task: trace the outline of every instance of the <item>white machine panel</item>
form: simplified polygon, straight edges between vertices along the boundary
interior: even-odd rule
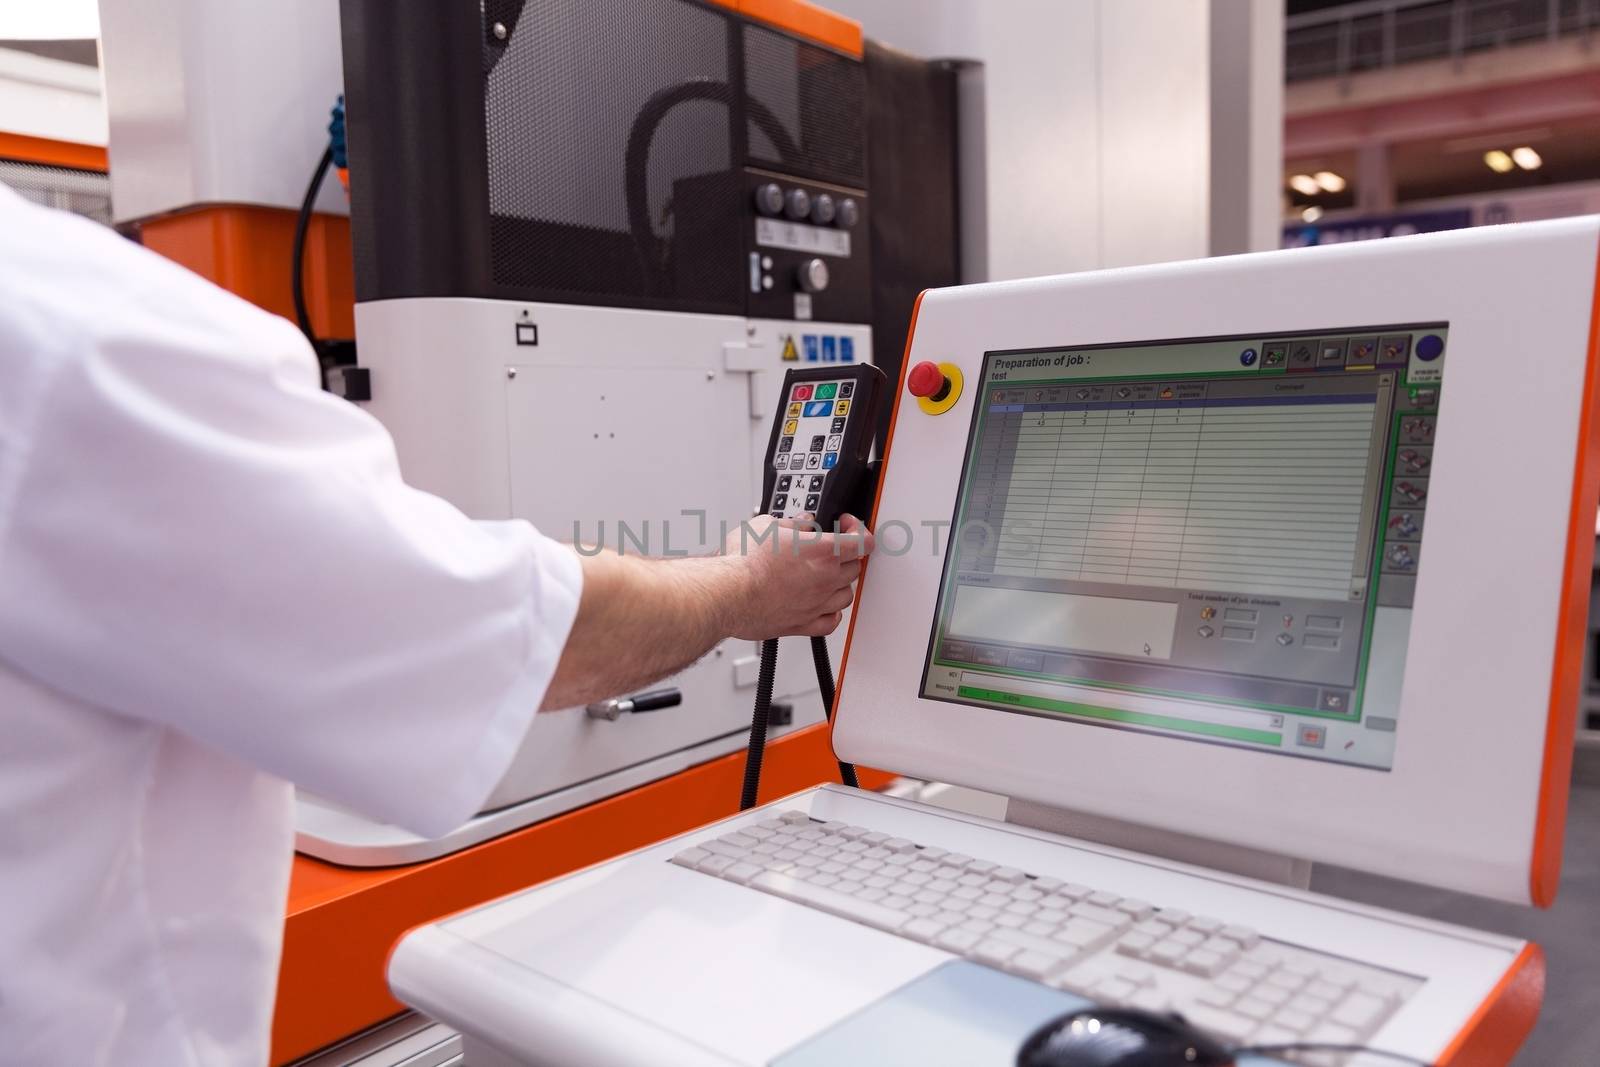
[[[864,360],[870,356],[870,330],[864,326],[759,322],[723,316],[463,299],[418,299],[362,303],[355,309],[362,362],[372,372],[372,411],[393,434],[406,481],[445,498],[475,518],[525,518],[550,536],[593,552],[597,545],[657,556],[713,551],[754,510],[761,493],[760,451],[766,446],[790,338],[802,363],[805,333],[848,338],[847,350]],[[538,819],[743,746],[756,684],[758,647],[731,640],[662,685],[682,689],[681,706],[605,721],[576,708],[542,714],[485,809],[517,808]],[[793,728],[822,721],[812,662],[801,642],[782,646],[774,699],[794,703]],[[302,848],[345,862],[359,862],[354,819],[320,801],[309,801],[303,813]],[[388,827],[373,831],[374,862],[397,862],[439,852]],[[833,640],[836,662],[842,646],[843,629]]]
[[[1550,710],[1573,696],[1578,678],[1552,678],[1552,648],[1563,639],[1563,567],[1573,515],[1593,512],[1595,500],[1574,501],[1600,222],[1585,219],[944,290],[924,294],[908,361],[947,361],[961,368],[967,387],[953,410],[935,418],[901,397],[877,516],[879,545],[863,584],[834,741],[841,758],[1092,814],[1523,902],[1531,899],[1536,825],[1561,819],[1560,801],[1540,805]],[[1229,518],[1204,517],[1215,532],[1204,574],[1093,575],[1090,590],[998,596],[982,585],[951,586],[946,639],[975,635],[1119,666],[1094,685],[1061,684],[1031,662],[1003,687],[984,686],[1002,670],[951,671],[929,657],[947,559],[927,524],[951,524],[966,466],[975,507],[987,491],[978,444],[1016,451],[1019,430],[996,439],[974,412],[1041,412],[1041,398],[1027,392],[1037,358],[1067,384],[1086,358],[1119,399],[1137,400],[1138,385],[1114,379],[1156,366],[1180,390],[1188,372],[1235,371],[1267,372],[1264,339],[1333,336],[1331,373],[1283,374],[1276,381],[1327,394],[1322,407],[1283,408],[1269,418],[1233,414],[1226,468],[1236,485],[1226,506],[1282,533],[1253,557],[1226,539]],[[1379,600],[1362,633],[1378,646],[1353,692],[1313,676],[1274,680],[1276,694],[1302,689],[1313,696],[1299,717],[1136,681],[1190,661],[1196,641],[1222,656],[1233,603],[1250,612],[1262,638],[1227,670],[1240,685],[1269,676],[1268,659],[1338,658],[1338,621],[1304,605],[1359,598],[1362,558],[1387,569],[1390,548],[1397,568],[1415,576],[1404,610]],[[1358,489],[1376,485],[1394,462],[1392,520],[1406,515],[1407,493],[1427,495],[1422,557],[1382,539],[1376,557],[1359,533],[1376,525]],[[1429,357],[1347,373],[1345,350],[1393,332],[1428,341]],[[1437,404],[1431,445],[1405,445],[1404,410],[1354,387],[1396,389]],[[1162,449],[1146,442],[1129,461],[1136,493],[1180,492],[1183,478],[1148,475]],[[1063,429],[1044,461],[1058,471],[1080,469]],[[1201,616],[1204,591],[1225,587],[1243,595]],[[993,378],[984,390],[985,354],[1014,356]],[[1359,725],[1337,717],[1347,700],[1367,699]],[[1181,592],[1140,598],[1127,586],[1165,583]],[[1172,462],[1194,463],[1194,443],[1174,438]],[[1045,528],[1083,517],[1071,506],[1043,517]],[[1294,599],[1248,599],[1290,581]],[[1228,403],[1276,402],[1228,392]],[[1193,736],[1181,736],[1169,726],[1180,715]],[[1297,496],[1309,478],[1328,488]],[[1392,428],[1370,414],[1393,410]],[[1424,472],[1406,481],[1402,463]]]

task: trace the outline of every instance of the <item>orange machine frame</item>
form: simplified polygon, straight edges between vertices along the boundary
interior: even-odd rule
[[[105,173],[108,169],[106,148],[100,146],[38,137],[4,131],[0,131],[0,158],[21,162]]]
[[[864,54],[864,38],[860,23],[804,0],[712,0],[712,2],[736,12],[747,18],[765,23],[858,58]]]
[[[290,275],[296,212],[285,208],[225,204],[198,206],[141,220],[133,225],[139,239],[146,246],[266,310],[293,320],[294,312]],[[307,232],[304,267],[307,310],[315,333],[322,338],[354,338],[354,284],[349,220],[342,216],[314,214]]]

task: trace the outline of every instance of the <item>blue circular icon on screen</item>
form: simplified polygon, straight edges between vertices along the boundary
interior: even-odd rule
[[[1243,351],[1239,357],[1241,364],[1247,367],[1254,365],[1257,359],[1257,352],[1252,348]]]
[[[1429,335],[1423,337],[1418,341],[1415,349],[1418,359],[1424,361],[1432,361],[1441,355],[1443,347],[1443,340],[1436,335]]]

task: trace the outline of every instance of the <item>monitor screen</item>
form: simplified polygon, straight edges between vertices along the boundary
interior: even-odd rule
[[[1413,594],[1422,550],[1434,430],[1447,344],[1446,324],[1428,324],[997,352],[985,356],[922,684],[924,698],[1385,770],[1392,766]]]

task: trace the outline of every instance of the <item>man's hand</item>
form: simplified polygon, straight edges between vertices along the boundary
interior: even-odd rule
[[[632,691],[681,670],[726,637],[759,640],[787,635],[825,635],[835,629],[853,597],[851,588],[874,541],[860,520],[845,515],[836,536],[765,516],[732,533],[721,555],[681,559],[648,559],[606,551],[582,557],[584,584],[579,609],[542,707],[564,708]]]
[[[838,534],[828,534],[801,523],[761,516],[731,534],[724,547],[724,554],[743,565],[744,591],[728,603],[727,629],[731,636],[752,640],[793,635],[818,636],[833,632],[853,598],[852,585],[860,574],[862,558],[872,552],[873,536],[860,520],[846,514],[841,520]]]

